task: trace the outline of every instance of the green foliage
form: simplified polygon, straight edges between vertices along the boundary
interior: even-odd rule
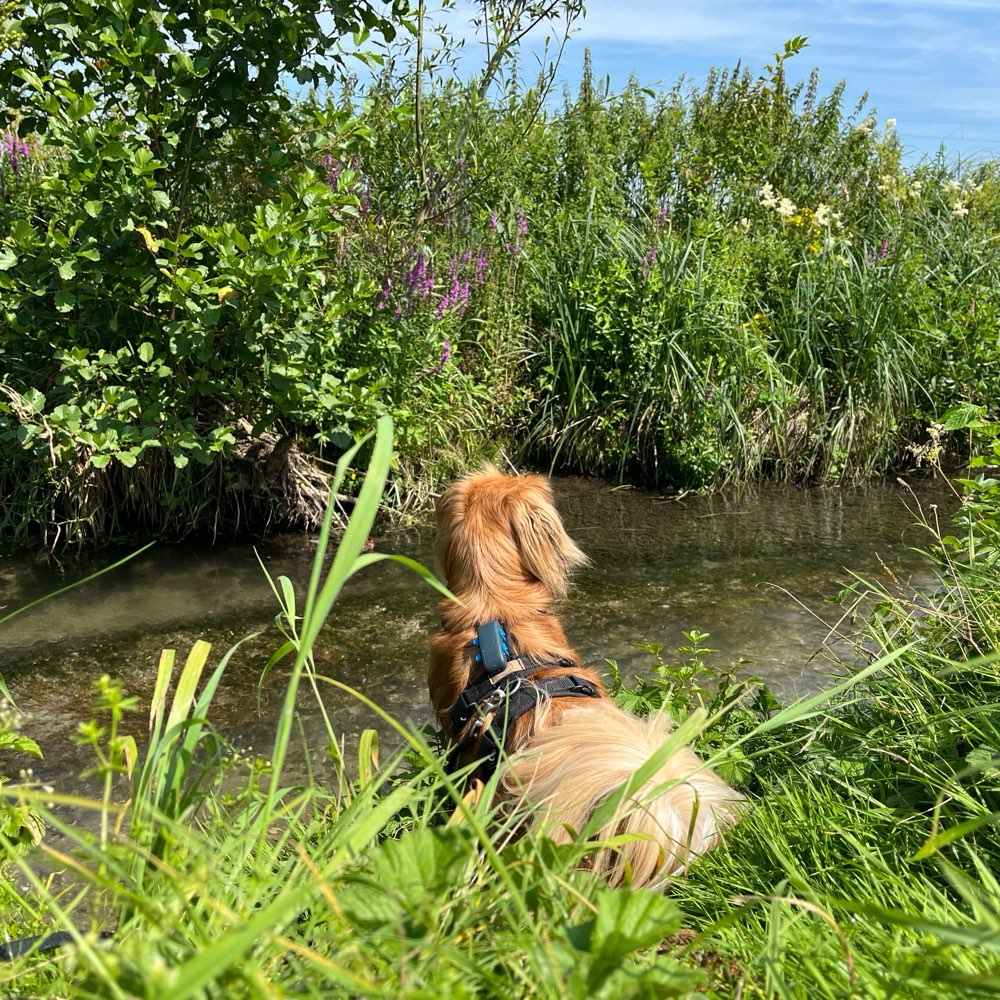
[[[510,434],[516,452],[537,462],[600,474],[696,488],[764,475],[813,480],[862,479],[907,461],[920,425],[962,399],[991,406],[1000,388],[991,319],[998,279],[994,252],[997,200],[993,166],[962,172],[937,164],[902,169],[900,142],[891,124],[877,131],[875,116],[843,106],[843,84],[823,96],[816,71],[802,84],[789,84],[787,62],[806,46],[792,38],[760,77],[748,71],[712,73],[705,84],[653,95],[634,81],[619,95],[595,79],[588,60],[577,95],[566,94],[561,115],[542,115],[535,90],[508,85],[492,106],[476,102],[474,85],[383,76],[370,92],[376,141],[362,159],[377,230],[395,237],[384,243],[367,228],[372,254],[359,262],[376,281],[397,280],[385,259],[443,261],[472,246],[490,248],[486,306],[456,313],[434,342],[455,344],[466,389],[448,397],[469,415],[461,434],[466,441]],[[437,217],[427,218],[420,186],[421,154],[442,171],[460,122],[467,155],[451,167]],[[385,344],[410,373],[420,371],[405,346],[416,345],[423,363],[433,347],[406,323],[406,309]],[[496,252],[483,223],[498,219],[505,246],[519,250],[511,265],[494,270]],[[419,137],[413,129],[415,87],[422,111]],[[422,225],[416,237],[398,235],[415,216]],[[484,407],[474,393],[485,386],[494,405]],[[404,448],[433,441],[425,435],[406,438]]]
[[[964,490],[963,502],[953,520],[959,535],[949,535],[941,539],[942,552],[963,567],[963,572],[974,573],[983,582],[987,582],[990,574],[1000,562],[1000,479],[996,476],[1000,467],[1000,427],[984,419],[984,408],[964,406],[952,409],[942,417],[941,431],[967,430],[979,440],[985,439],[988,445],[970,461],[970,469],[981,470],[973,478],[960,478],[956,481]]]
[[[12,152],[1,156],[0,481],[9,497],[0,530],[42,528],[52,537],[106,536],[121,529],[181,532],[262,520],[317,526],[329,476],[324,467],[387,413],[397,429],[396,505],[480,461],[502,456],[687,489],[768,476],[818,481],[868,478],[911,461],[922,429],[959,403],[984,407],[992,420],[1000,393],[996,235],[1000,201],[996,164],[952,168],[943,158],[905,169],[895,128],[844,102],[843,83],[823,94],[818,73],[791,83],[788,61],[801,59],[806,39],[791,38],[763,70],[712,71],[704,82],[655,94],[634,81],[615,95],[586,61],[580,87],[552,112],[553,61],[529,87],[508,62],[527,27],[580,13],[578,2],[491,1],[483,14],[497,30],[478,77],[457,81],[448,37],[431,47],[424,11],[409,25],[395,6],[389,20],[413,28],[365,89],[343,76],[333,44],[346,29],[393,33],[364,3],[340,5],[334,20],[319,19],[317,7],[182,4],[156,18],[95,0],[66,11],[45,5],[12,24],[0,78]],[[296,72],[315,89],[291,99],[281,82]]]
[[[44,834],[44,822],[36,809],[15,799],[16,785],[11,785],[9,776],[0,771],[0,882],[5,878],[4,869],[11,859],[23,857],[31,848],[40,842]],[[19,719],[4,708],[0,701],[0,760],[4,761],[5,771],[11,754],[16,754],[39,758],[43,755],[37,742],[17,730]]]
[[[31,498],[50,494],[48,519],[67,522],[69,533],[106,534],[120,519],[157,526],[191,519],[205,473],[233,443],[240,423],[255,436],[286,421],[306,425],[323,413],[322,432],[353,437],[379,410],[369,399],[360,413],[344,413],[356,399],[334,351],[344,313],[369,309],[370,288],[339,284],[327,269],[330,253],[358,199],[324,183],[322,155],[350,156],[365,140],[352,114],[295,108],[278,83],[287,74],[312,85],[330,81],[341,59],[335,45],[343,33],[375,29],[390,38],[395,28],[364,0],[323,13],[323,5],[181,3],[152,14],[147,5],[98,2],[24,9],[9,56],[0,62],[0,91],[8,127],[29,138],[32,155],[7,182],[16,196],[3,200],[0,248],[0,444],[4,493]],[[215,197],[222,185],[240,185],[236,197]]]

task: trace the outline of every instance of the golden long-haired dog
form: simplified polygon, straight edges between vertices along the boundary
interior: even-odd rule
[[[444,600],[439,607],[443,629],[432,637],[428,680],[432,705],[452,744],[452,759],[459,765],[486,758],[476,773],[483,778],[500,766],[499,794],[527,800],[549,836],[565,842],[582,830],[593,813],[661,749],[670,736],[670,722],[662,715],[640,720],[622,711],[608,696],[596,671],[582,667],[551,608],[566,593],[569,575],[588,560],[565,532],[546,478],[536,475],[509,476],[489,468],[456,482],[443,493],[438,505],[435,556],[449,588],[462,603]],[[744,800],[687,748],[672,754],[647,781],[633,791],[596,835],[600,840],[615,836],[617,847],[598,849],[592,864],[612,881],[641,886],[660,884],[719,841],[722,828],[738,816]]]

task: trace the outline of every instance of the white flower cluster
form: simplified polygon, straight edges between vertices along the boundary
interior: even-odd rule
[[[965,217],[970,213],[969,203],[981,189],[981,185],[977,185],[969,177],[962,180],[952,178],[945,182],[939,190],[944,200],[950,204],[951,214],[957,218]],[[915,202],[920,200],[924,193],[926,185],[923,181],[908,178],[904,175],[894,175],[886,174],[881,177],[878,184],[878,189],[899,203],[905,201]]]
[[[960,181],[952,178],[944,186],[945,190],[952,200],[951,212],[956,218],[966,217],[969,213],[968,201],[981,191],[981,185],[977,185],[969,178],[965,178]]]
[[[878,184],[878,190],[884,194],[892,197],[897,202],[906,199],[919,202],[924,186],[923,182],[918,180],[911,180],[904,176],[886,174],[881,177]]]
[[[760,194],[760,202],[763,208],[776,210],[778,214],[785,218],[789,218],[796,213],[797,209],[794,203],[789,198],[779,195],[769,182],[764,182]]]
[[[856,130],[860,133],[867,135],[869,135],[873,132],[876,122],[874,115],[869,115],[861,122],[856,126]]]
[[[806,236],[809,251],[817,255],[823,250],[840,254],[837,259],[846,266],[850,262],[847,254],[851,246],[849,238],[842,231],[842,216],[825,203],[820,203],[814,210],[808,207],[799,209],[790,199],[781,195],[770,182],[764,182],[760,192],[760,205],[766,209],[773,210],[791,227],[797,228]]]
[[[842,218],[840,213],[832,210],[828,205],[821,203],[817,206],[813,216],[815,224],[821,228],[839,229],[842,224]]]

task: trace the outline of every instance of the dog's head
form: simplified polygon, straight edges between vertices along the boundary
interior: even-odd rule
[[[479,598],[486,603],[505,603],[519,587],[537,593],[540,587],[550,600],[565,595],[570,573],[587,562],[587,558],[567,534],[555,506],[547,479],[537,475],[507,476],[490,467],[452,484],[441,497],[437,509],[436,558],[450,589],[463,600]],[[522,590],[518,600],[529,596]]]

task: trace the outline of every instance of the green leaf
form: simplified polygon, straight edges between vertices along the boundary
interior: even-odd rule
[[[911,861],[917,861],[926,859],[944,847],[960,839],[984,826],[995,826],[1000,819],[1000,812],[995,812],[984,815],[974,817],[959,823],[952,827],[930,836],[923,846],[912,856]]]
[[[384,841],[373,855],[376,877],[384,886],[392,886],[409,906],[416,907],[438,897],[443,901],[450,896],[455,885],[461,883],[460,874],[467,861],[468,849],[457,827],[418,828],[397,839]]]
[[[61,290],[56,292],[54,297],[57,310],[63,314],[72,310],[76,303],[76,297],[74,293],[65,290]]]
[[[153,345],[149,341],[145,341],[138,347],[138,353],[141,360],[147,363],[153,360],[155,352]]]
[[[0,750],[17,752],[32,755],[41,758],[43,755],[37,741],[17,733],[0,731]]]
[[[98,469],[103,469],[109,464],[111,456],[107,454],[96,453],[90,456],[90,462],[92,466]]]
[[[8,270],[16,264],[18,260],[17,256],[11,249],[5,249],[0,252],[0,271]]]
[[[75,264],[71,261],[64,261],[58,265],[58,272],[61,278],[65,280],[72,280],[76,274]]]
[[[991,426],[985,419],[985,407],[967,403],[962,403],[950,409],[945,413],[940,422],[944,430],[951,431],[965,429],[987,430]]]
[[[680,928],[682,921],[680,912],[676,904],[661,895],[642,890],[620,889],[604,889],[598,897],[595,919],[567,930],[570,941],[578,950],[588,952],[592,957],[587,979],[588,995],[593,995],[634,951],[659,944],[663,939]]]

